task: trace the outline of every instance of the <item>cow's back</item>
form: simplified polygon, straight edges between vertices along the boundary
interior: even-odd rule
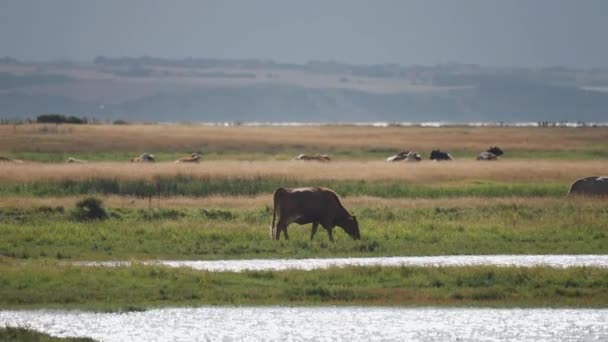
[[[601,177],[593,176],[591,177],[587,177],[576,180],[572,185],[569,191],[569,195],[585,195],[604,196],[608,196],[608,177]]]
[[[280,188],[275,191],[275,203],[278,204],[281,215],[305,217],[312,219],[320,219],[324,217],[341,217],[349,214],[342,205],[336,193],[330,189],[319,187],[308,187],[304,188],[293,188],[295,189]]]

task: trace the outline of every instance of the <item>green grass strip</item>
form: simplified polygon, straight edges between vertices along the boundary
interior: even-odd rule
[[[52,337],[52,336],[23,328],[16,328],[8,327],[6,328],[0,328],[0,342],[94,342],[95,340],[88,338],[66,338]]]
[[[217,273],[139,265],[128,267],[109,268],[79,267],[47,263],[0,263],[0,307],[5,308],[76,308],[101,311],[114,310],[134,310],[170,306],[223,305],[352,305],[425,306],[430,305],[496,307],[608,307],[608,269],[580,268],[556,269],[552,268],[474,267],[421,268],[413,267],[354,267],[309,271],[251,271],[239,273],[221,272]]]
[[[68,180],[52,182],[10,183],[0,184],[0,195],[25,196],[66,196],[88,194],[120,195],[145,197],[152,196],[182,196],[201,197],[213,195],[233,196],[272,193],[279,187],[299,187],[311,185],[329,187],[343,196],[372,196],[386,198],[434,198],[473,197],[564,197],[568,191],[568,184],[539,184],[483,182],[441,186],[411,184],[395,181],[340,181],[320,180],[304,181],[293,179],[259,178],[195,178],[187,176],[160,177],[152,183],[142,180],[131,180],[96,178],[85,180]]]

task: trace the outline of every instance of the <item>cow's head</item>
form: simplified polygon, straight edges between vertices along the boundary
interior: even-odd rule
[[[360,240],[360,234],[358,220],[357,222],[356,216],[353,215],[351,216],[346,217],[338,222],[337,225],[344,229],[345,232],[352,238],[356,240]]]
[[[495,155],[495,156],[499,156],[503,155],[503,151],[497,146],[493,146],[486,151],[489,152]]]

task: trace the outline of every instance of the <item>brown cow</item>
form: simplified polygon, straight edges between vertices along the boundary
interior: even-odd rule
[[[327,162],[331,160],[329,156],[324,154],[309,155],[307,154],[301,154],[294,158],[294,160],[314,161]]]
[[[201,158],[201,155],[197,153],[193,153],[190,157],[184,157],[179,159],[174,162],[176,163],[199,163]]]
[[[279,240],[281,232],[283,232],[286,240],[288,240],[287,226],[291,223],[305,224],[312,223],[311,240],[313,239],[317,231],[319,223],[328,233],[329,239],[333,241],[332,229],[336,226],[343,228],[347,234],[356,240],[360,239],[360,235],[358,222],[355,216],[348,213],[341,203],[339,197],[334,191],[327,188],[317,187],[306,187],[293,189],[283,188],[278,188],[274,194],[274,207],[272,223],[270,227],[271,235],[273,239]],[[279,219],[275,227],[275,220],[278,212]]]

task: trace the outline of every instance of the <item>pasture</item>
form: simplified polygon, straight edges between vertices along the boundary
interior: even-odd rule
[[[24,163],[0,162],[0,290],[4,307],[82,307],[103,310],[203,304],[355,304],[396,305],[555,306],[607,307],[606,269],[520,269],[516,268],[376,269],[372,268],[233,274],[216,274],[152,267],[107,269],[66,266],[66,262],[83,260],[222,259],[504,254],[608,254],[608,211],[606,198],[567,198],[570,183],[581,177],[606,174],[608,167],[608,128],[450,128],[325,126],[319,127],[215,127],[198,125],[0,125],[0,156],[21,159]],[[272,192],[278,187],[327,186],[339,193],[346,208],[358,216],[362,240],[353,241],[338,227],[332,244],[323,230],[310,242],[310,225],[289,227],[290,240],[271,241],[268,226],[272,218]],[[103,200],[108,219],[84,220],[77,213],[76,202],[93,195]],[[424,161],[416,163],[384,163],[385,158],[403,149],[421,152]],[[477,153],[498,145],[506,152],[497,162],[474,161]],[[301,152],[331,154],[332,162],[323,163],[290,160]],[[427,160],[431,148],[450,152],[457,160],[450,162],[434,162]],[[151,164],[128,163],[129,158],[145,152],[154,154],[159,162]],[[203,160],[197,164],[173,164],[173,160],[201,151]],[[64,164],[68,157],[88,160],[87,164]],[[268,298],[267,289],[282,289]]]

